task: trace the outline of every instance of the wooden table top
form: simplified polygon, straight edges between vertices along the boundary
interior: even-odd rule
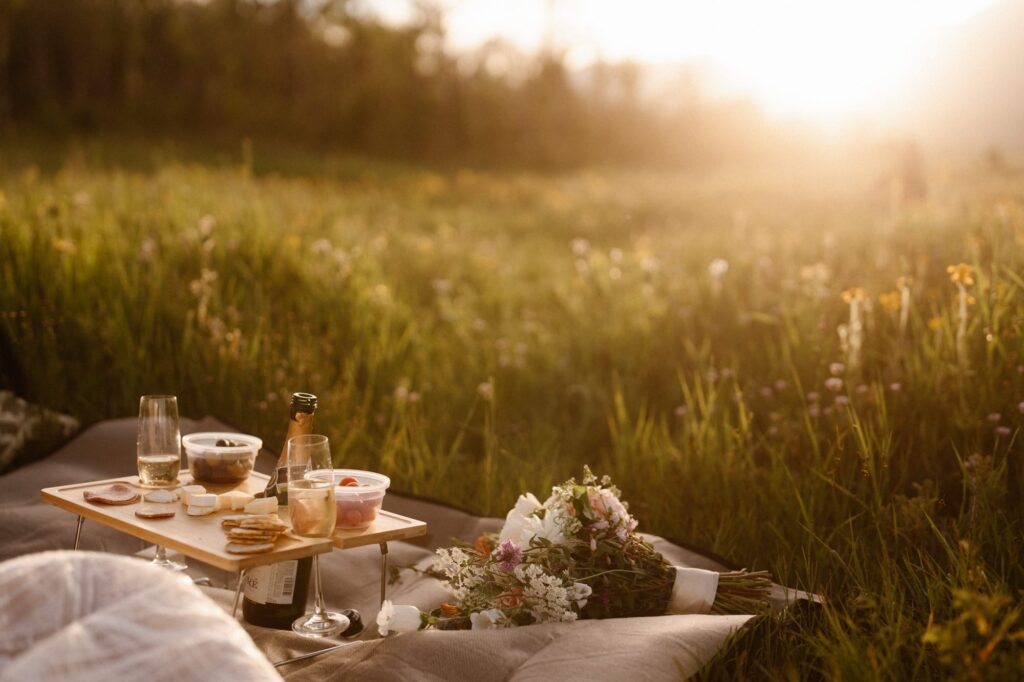
[[[142,502],[126,505],[100,505],[87,502],[83,496],[84,490],[100,488],[118,482],[138,488],[138,476],[127,476],[118,478],[45,488],[41,490],[42,501],[151,543],[160,545],[221,569],[232,572],[328,552],[334,547],[345,549],[424,535],[427,529],[424,522],[384,511],[380,512],[374,524],[363,530],[337,530],[333,538],[303,538],[286,533],[278,539],[272,552],[252,555],[236,555],[225,552],[227,541],[221,525],[222,516],[236,512],[222,511],[204,516],[187,516],[184,504],[171,505],[177,513],[170,519],[142,519],[134,515]],[[244,482],[236,485],[221,485],[203,484],[209,492],[218,494],[232,490],[241,490],[251,493],[260,492],[265,488],[268,476],[253,471]],[[178,476],[182,486],[193,482],[187,470],[182,470]],[[282,509],[282,520],[288,522],[286,510]],[[140,494],[147,491],[139,487]]]

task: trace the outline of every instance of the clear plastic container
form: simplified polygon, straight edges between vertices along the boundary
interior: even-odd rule
[[[262,446],[262,440],[256,437],[243,434],[224,432],[203,432],[182,436],[182,443],[186,452],[189,470],[194,480],[198,482],[216,484],[236,484],[246,480],[254,466],[257,455]],[[234,445],[217,445],[218,441],[228,441]]]
[[[362,470],[335,469],[334,474],[337,517],[337,528],[350,530],[367,528],[376,520],[386,492],[390,484],[390,478],[381,474]],[[346,479],[355,479],[357,485],[339,485]]]

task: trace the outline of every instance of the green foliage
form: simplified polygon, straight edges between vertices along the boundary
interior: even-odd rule
[[[214,414],[278,447],[291,391],[308,389],[321,397],[317,426],[331,437],[339,465],[381,470],[397,487],[490,514],[503,514],[524,489],[542,493],[586,464],[612,475],[644,530],[702,545],[748,568],[769,570],[779,582],[823,594],[825,608],[762,618],[705,673],[711,677],[802,679],[931,678],[1017,669],[1022,556],[1020,403],[1024,398],[1024,213],[1019,176],[990,177],[961,167],[935,182],[930,200],[897,207],[876,201],[853,168],[836,180],[823,173],[676,174],[586,173],[552,177],[402,170],[322,180],[253,175],[248,169],[164,163],[151,173],[91,169],[78,160],[53,175],[7,169],[0,216],[0,381],[30,399],[91,421],[134,414],[141,393],[173,392],[188,417]],[[903,275],[912,276],[909,319],[902,330],[897,311],[864,303],[860,362],[851,364],[835,330],[851,313],[840,292],[862,286],[873,303]],[[945,267],[963,262],[975,269],[960,357],[957,290]],[[713,280],[707,268],[715,257],[727,260],[728,270]]]

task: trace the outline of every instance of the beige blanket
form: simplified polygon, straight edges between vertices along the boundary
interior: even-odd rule
[[[676,679],[694,674],[749,617],[700,615],[623,619],[532,626],[499,631],[423,632],[380,638],[373,623],[379,607],[380,554],[377,546],[330,553],[321,562],[326,600],[331,608],[358,608],[367,626],[355,645],[278,669],[286,679],[475,680],[629,679]],[[120,476],[134,471],[135,419],[98,423],[49,458],[0,477],[0,560],[38,551],[71,548],[74,540],[74,516],[40,502],[39,489],[48,486]],[[434,548],[450,544],[451,538],[474,539],[481,531],[498,529],[501,520],[476,517],[448,507],[389,493],[384,508],[427,521],[430,534],[416,543],[395,542],[390,545],[391,565],[429,566]],[[274,662],[325,647],[329,643],[244,624],[257,646]],[[405,570],[401,581],[389,587],[389,599],[433,610],[448,595],[438,581]],[[83,529],[81,548],[123,554],[144,552],[147,543],[87,521]],[[229,610],[236,578],[190,559],[190,575],[209,577],[214,586],[205,593]],[[726,568],[712,559],[657,538],[651,538],[672,564],[720,570]],[[183,420],[183,432],[227,429],[221,423],[208,418],[198,422]],[[273,456],[263,452],[256,467],[266,472],[272,466]],[[776,597],[781,605],[787,596],[779,587]]]

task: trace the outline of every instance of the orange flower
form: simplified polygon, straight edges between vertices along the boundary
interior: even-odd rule
[[[489,555],[493,550],[493,546],[487,535],[480,535],[474,542],[474,550],[479,554],[483,556]]]
[[[500,597],[498,601],[503,608],[514,608],[518,606],[522,603],[522,599],[521,595],[523,591],[521,587],[515,587],[507,594]]]
[[[901,306],[901,293],[898,291],[884,293],[879,295],[879,301],[882,307],[892,312],[895,312],[899,310]]]
[[[446,617],[452,617],[457,616],[462,612],[458,606],[448,603],[442,603],[440,606],[440,610],[442,614]]]
[[[951,265],[947,267],[947,272],[950,276],[950,280],[954,283],[959,283],[970,286],[974,284],[974,267],[965,263],[960,263],[956,265]]]
[[[844,302],[849,303],[857,299],[864,300],[867,295],[865,290],[859,287],[856,287],[843,291],[841,295]]]

